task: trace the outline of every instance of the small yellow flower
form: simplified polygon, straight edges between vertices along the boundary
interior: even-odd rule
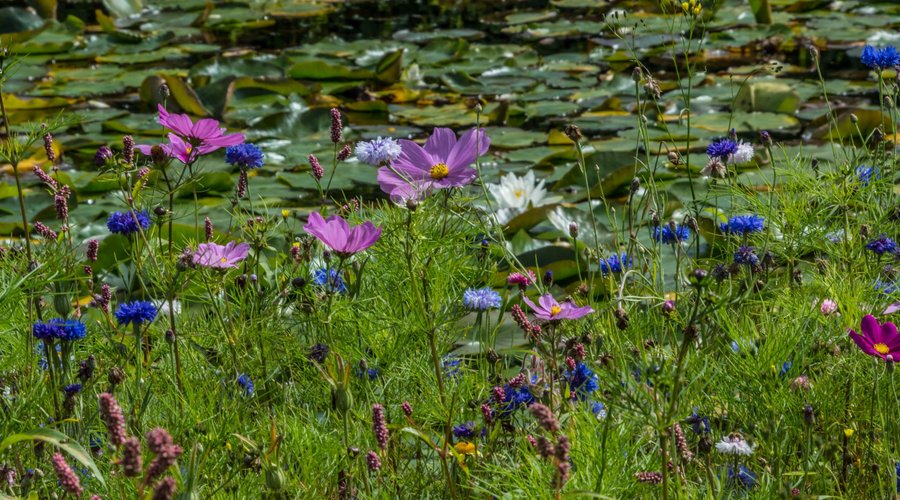
[[[852,437],[854,433],[854,430],[851,428],[848,428],[844,429],[844,435],[848,438]]]
[[[467,442],[461,442],[454,446],[455,450],[458,454],[465,455],[475,455],[476,451],[476,447],[473,443]]]
[[[226,442],[225,445],[226,449],[229,451],[233,450],[232,449],[232,446],[230,442]]]
[[[281,210],[281,212],[282,218],[287,218],[290,214],[290,210],[286,209]]]
[[[296,242],[296,241],[292,243],[292,246],[298,248],[301,246],[300,242]]]
[[[690,6],[688,2],[683,2],[681,6],[682,6],[682,10],[686,13],[690,10]]]
[[[702,8],[703,7],[699,4],[697,4],[693,9],[693,15],[695,16],[699,16],[701,12]]]

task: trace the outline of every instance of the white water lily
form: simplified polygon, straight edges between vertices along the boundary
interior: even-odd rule
[[[499,223],[503,224],[530,208],[557,202],[560,198],[556,196],[549,196],[544,186],[545,180],[536,180],[533,171],[528,171],[525,175],[520,177],[510,172],[503,176],[498,184],[489,184],[487,187],[495,201],[494,209]]]

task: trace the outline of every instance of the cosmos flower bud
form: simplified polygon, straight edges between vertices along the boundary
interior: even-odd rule
[[[418,201],[413,198],[410,198],[406,200],[406,205],[407,209],[413,212],[417,209],[418,205]]]
[[[170,91],[169,86],[165,83],[164,83],[159,87],[158,92],[161,100],[165,101],[169,96],[170,95]]]
[[[673,165],[678,166],[681,162],[681,158],[680,154],[676,151],[670,151],[667,156],[668,161]]]
[[[99,147],[95,154],[94,160],[95,166],[101,167],[105,165],[109,160],[113,158],[113,152],[108,146],[104,145]]]
[[[114,387],[124,382],[126,376],[124,371],[121,367],[114,366],[109,372],[107,378],[108,382]]]
[[[151,152],[150,156],[153,162],[158,165],[162,165],[166,163],[168,156],[165,151],[162,147],[158,145],[151,146]]]
[[[568,230],[570,237],[575,238],[579,237],[578,236],[578,225],[575,221],[569,223]]]
[[[665,315],[669,315],[675,311],[676,310],[675,301],[671,300],[667,300],[663,303],[662,307],[662,311]]]
[[[642,79],[642,72],[640,68],[641,67],[635,67],[632,72],[632,80],[636,83],[640,83]]]
[[[565,127],[564,132],[567,137],[574,142],[579,142],[583,135],[579,127],[573,124],[570,124]]]
[[[266,468],[265,478],[265,482],[268,489],[273,492],[280,492],[284,487],[286,479],[283,469],[276,465],[271,465]]]

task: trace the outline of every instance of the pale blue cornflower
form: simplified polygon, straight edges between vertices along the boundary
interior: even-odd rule
[[[360,142],[356,144],[356,156],[359,161],[374,166],[379,166],[390,163],[398,158],[402,151],[398,141],[392,138],[387,137],[383,138],[380,136],[373,140]]]

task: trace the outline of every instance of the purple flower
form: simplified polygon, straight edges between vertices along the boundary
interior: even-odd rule
[[[730,156],[735,154],[738,150],[738,145],[734,140],[728,139],[721,139],[708,145],[707,153],[710,158],[718,158],[724,161]]]
[[[195,161],[198,157],[212,152],[224,147],[237,145],[244,141],[244,135],[239,133],[231,134],[225,134],[226,129],[220,127],[219,121],[212,119],[202,119],[194,123],[187,114],[170,114],[163,105],[158,104],[159,123],[173,132],[168,135],[171,144],[160,144],[167,156],[179,159],[185,164]],[[140,145],[136,147],[145,155],[150,155],[152,146],[148,145]]]
[[[194,254],[194,263],[198,265],[211,268],[222,269],[233,268],[237,267],[237,263],[245,259],[249,253],[250,247],[247,243],[237,243],[233,241],[223,246],[215,243],[205,243],[198,245],[198,250]]]
[[[523,299],[533,311],[536,317],[549,321],[556,321],[566,319],[578,319],[593,312],[593,309],[589,306],[578,307],[568,301],[559,304],[550,294],[545,294],[539,298],[539,305],[535,305],[532,301],[525,297]]]
[[[885,234],[881,234],[878,238],[873,240],[866,245],[866,248],[874,252],[879,255],[882,255],[886,253],[893,253],[897,248],[897,243]]]
[[[879,324],[877,319],[870,315],[866,315],[862,320],[861,325],[862,335],[859,334],[852,330],[848,330],[849,336],[865,354],[887,360],[888,356],[891,356],[893,361],[900,360],[900,335],[895,324],[888,322],[883,324]]]
[[[378,180],[383,191],[389,194],[394,201],[418,198],[430,189],[445,189],[464,186],[472,182],[477,175],[477,171],[470,167],[477,157],[485,154],[489,148],[490,142],[483,129],[471,129],[458,139],[453,131],[447,128],[436,128],[423,147],[410,140],[400,140],[401,154],[389,167],[381,167],[378,171]]]
[[[316,237],[340,256],[345,258],[368,248],[375,244],[381,236],[382,229],[375,226],[369,221],[351,228],[345,219],[337,215],[333,215],[326,220],[317,212],[313,212],[309,215],[308,222],[304,227],[306,231]]]

